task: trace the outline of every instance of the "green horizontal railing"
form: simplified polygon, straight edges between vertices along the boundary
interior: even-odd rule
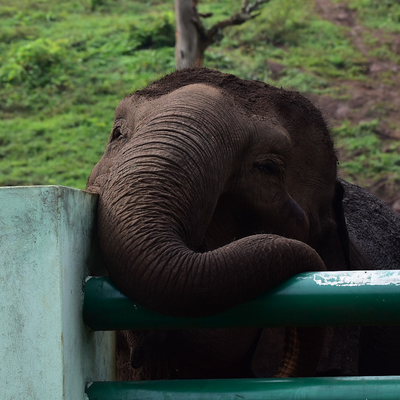
[[[298,378],[276,379],[239,379],[167,381],[116,382],[112,383],[104,382],[95,382],[89,385],[86,391],[88,400],[109,400],[113,399],[124,400],[254,400],[334,400],[400,400],[400,377],[391,376],[389,377],[361,377],[339,378]]]
[[[265,294],[220,314],[204,318],[177,318],[158,314],[142,307],[120,293],[108,278],[90,278],[86,281],[83,314],[85,323],[93,330],[146,329],[164,328],[169,329],[203,327],[228,327],[251,326],[269,327],[278,326],[400,325],[400,270],[392,271],[359,271],[304,273],[297,275]],[[92,382],[87,385],[86,394],[88,400],[231,400],[243,399],[250,400],[300,400],[304,399],[313,400],[400,400],[400,376],[395,376],[368,377],[257,379],[154,381],[126,382]]]
[[[320,326],[337,326],[400,325],[400,270],[383,271],[344,271],[309,273],[299,274],[259,297],[219,314],[203,318],[179,318],[162,315],[148,310],[124,296],[108,278],[90,278],[86,281],[83,314],[85,324],[93,330],[150,329],[160,328],[169,329],[204,327],[214,328],[221,327],[257,326],[261,327]]]

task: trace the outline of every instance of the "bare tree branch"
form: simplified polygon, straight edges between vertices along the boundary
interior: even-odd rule
[[[229,18],[219,22],[214,25],[208,30],[206,30],[200,18],[200,15],[197,11],[197,7],[195,7],[196,16],[193,21],[197,28],[199,34],[202,39],[202,43],[203,51],[209,46],[214,43],[220,41],[223,37],[222,30],[229,26],[240,25],[248,21],[257,17],[260,13],[252,14],[256,11],[260,9],[261,5],[269,2],[271,0],[257,0],[251,4],[249,0],[244,0],[240,12],[234,14]]]
[[[217,23],[207,30],[204,25],[201,18],[209,18],[213,13],[202,14],[198,12],[197,8],[198,0],[175,0],[175,9],[177,17],[177,23],[176,36],[177,38],[176,49],[177,69],[193,66],[203,66],[204,53],[207,48],[214,43],[222,41],[223,35],[223,29],[229,26],[240,25],[248,21],[257,17],[261,13],[254,13],[260,9],[261,5],[269,2],[271,0],[256,0],[252,2],[249,0],[244,0],[239,12],[234,14],[230,17]]]
[[[265,3],[267,3],[271,0],[258,0],[253,3],[250,4],[249,0],[244,0],[241,10],[241,13],[246,14],[250,14],[255,11],[259,10],[261,5]]]
[[[198,13],[198,15],[202,18],[208,18],[213,16],[213,13]]]

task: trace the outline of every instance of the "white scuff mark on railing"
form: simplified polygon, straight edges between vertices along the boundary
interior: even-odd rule
[[[384,270],[382,271],[367,271],[335,272],[314,273],[313,279],[316,284],[322,286],[364,286],[362,285],[371,286],[387,286],[389,285],[400,286],[400,271],[395,271]]]

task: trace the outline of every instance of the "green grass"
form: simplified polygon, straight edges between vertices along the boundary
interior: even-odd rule
[[[60,184],[84,189],[88,174],[102,154],[112,125],[114,109],[123,97],[174,70],[174,24],[173,1],[89,0],[83,1],[67,0],[61,3],[54,0],[31,1],[25,0],[2,0],[0,12],[0,185]],[[260,17],[241,26],[228,28],[221,43],[208,48],[204,65],[235,74],[246,79],[257,79],[309,93],[339,95],[339,90],[332,84],[337,80],[349,79],[365,80],[365,57],[353,47],[347,35],[347,28],[339,27],[317,16],[311,1],[291,0],[274,0],[264,6]],[[364,138],[363,129],[355,130],[347,123],[335,132],[338,144],[349,154],[361,153],[341,167],[349,176],[367,174],[381,176],[387,172],[400,176],[398,157],[393,150],[388,151],[371,127]],[[387,14],[388,0],[377,5],[371,0],[348,0],[349,5],[358,9],[367,26],[385,29],[384,22],[389,23],[388,31],[395,31],[398,23],[398,7],[395,1]],[[215,13],[206,23],[208,26],[240,9],[241,0],[202,0],[199,11]],[[399,60],[389,46],[373,47],[374,38],[366,37],[376,54],[383,59]],[[284,68],[277,78],[272,74],[266,60],[281,64]]]
[[[371,173],[379,180],[389,171],[393,174],[400,176],[400,143],[392,143],[383,141],[379,139],[377,131],[378,127],[378,120],[373,120],[369,122],[363,122],[355,126],[351,125],[348,121],[344,122],[342,126],[334,130],[339,145],[345,153],[352,156],[350,160],[340,164],[347,175],[362,181],[366,181]]]
[[[357,125],[352,125],[349,121],[345,121],[340,127],[333,130],[336,140],[338,148],[342,156],[346,160],[340,163],[341,174],[349,181],[365,187],[375,187],[383,184],[385,188],[385,196],[391,198],[398,196],[398,188],[400,184],[400,143],[397,141],[384,140],[380,139],[377,131],[378,127],[378,120],[373,120],[369,122],[362,122]]]
[[[23,1],[3,6],[0,11],[3,44],[0,48],[0,115],[0,185],[60,184],[80,188],[84,188],[90,170],[101,156],[111,128],[115,107],[122,98],[174,69],[174,29],[172,3],[147,2],[145,14],[138,14],[143,7],[137,2],[97,2],[92,11],[91,3],[85,4],[65,2],[61,5],[55,2],[40,2],[33,5]]]
[[[369,28],[380,29],[391,32],[400,32],[400,4],[398,0],[344,0],[335,0],[336,3],[343,2],[347,3],[352,8],[357,10],[362,23]]]
[[[277,85],[295,88],[299,90],[317,93],[327,92],[327,88],[331,79],[363,79],[366,61],[360,52],[355,50],[346,36],[346,29],[335,25],[325,20],[321,20],[313,11],[312,2],[296,0],[284,0],[272,2],[265,6],[261,14],[253,24],[251,29],[245,24],[238,28],[231,28],[231,32],[224,44],[222,51],[228,58],[231,53],[231,58],[240,61],[231,66],[232,71],[241,76],[252,79],[272,80],[264,61],[269,60],[280,63],[287,67],[281,78],[275,82]]]

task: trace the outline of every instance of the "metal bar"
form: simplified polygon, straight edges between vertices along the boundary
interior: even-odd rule
[[[398,400],[400,396],[400,376],[388,376],[386,377],[357,377],[335,378],[297,378],[275,379],[240,379],[164,381],[116,382],[95,382],[88,385],[86,392],[88,400],[108,400],[112,399],[125,400],[220,400],[237,399],[256,400],[287,400],[294,399],[299,400],[303,399],[312,400],[383,400]]]
[[[177,318],[158,314],[142,307],[120,293],[108,278],[90,278],[86,281],[83,314],[85,323],[93,330],[150,329],[160,328],[171,329],[194,327],[223,327],[256,326],[266,327],[281,326],[337,326],[400,325],[400,270],[386,270],[384,271],[344,271],[309,273],[302,273],[292,278],[268,292],[248,302],[230,309],[223,313],[205,318]]]

